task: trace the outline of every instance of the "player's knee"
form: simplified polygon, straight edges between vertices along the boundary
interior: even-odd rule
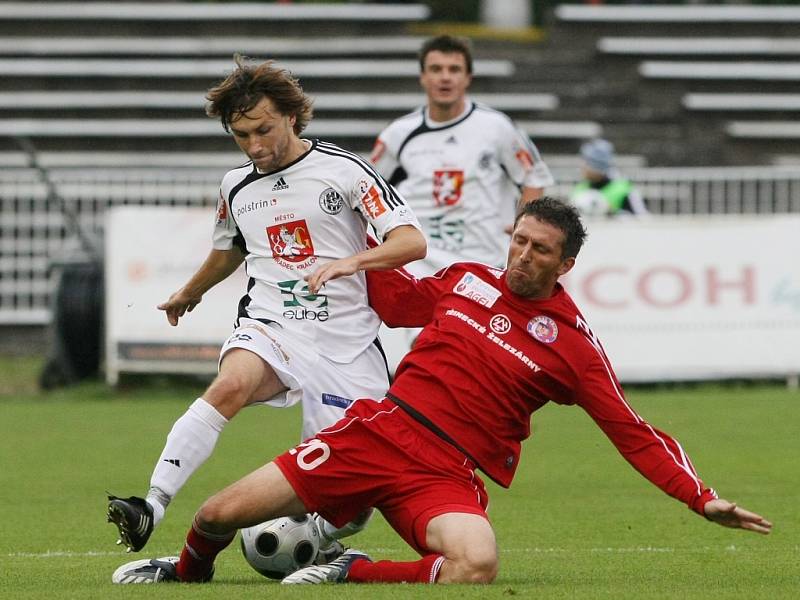
[[[469,553],[466,558],[467,562],[466,566],[467,582],[474,583],[492,583],[496,577],[498,569],[498,563],[496,551],[478,551]]]
[[[492,583],[497,576],[498,568],[498,558],[495,548],[475,548],[468,551],[458,558],[448,559],[449,564],[446,570],[447,575],[441,582],[454,583],[472,583],[485,584]]]
[[[239,410],[245,406],[251,392],[250,386],[239,378],[229,374],[220,374],[212,383],[204,395],[204,399],[222,414],[228,418],[236,414]]]
[[[197,512],[195,516],[195,521],[201,530],[211,533],[224,532],[228,531],[234,516],[231,503],[223,501],[216,495],[206,501]]]

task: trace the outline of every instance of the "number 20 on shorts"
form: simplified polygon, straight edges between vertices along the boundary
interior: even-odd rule
[[[306,471],[310,471],[327,461],[330,456],[330,449],[328,445],[320,440],[312,438],[290,450],[290,454],[295,455],[296,460],[298,467]]]

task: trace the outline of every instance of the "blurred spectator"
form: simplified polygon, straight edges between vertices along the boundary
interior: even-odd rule
[[[591,216],[643,215],[648,214],[643,199],[630,180],[620,176],[614,165],[614,147],[609,141],[602,139],[593,139],[582,144],[580,151],[582,162],[582,181],[576,185],[569,198],[584,216]]]

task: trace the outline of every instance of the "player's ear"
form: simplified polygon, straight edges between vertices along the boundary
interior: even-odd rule
[[[574,257],[569,257],[564,259],[559,267],[557,272],[559,277],[564,275],[571,270],[574,266],[576,261]]]

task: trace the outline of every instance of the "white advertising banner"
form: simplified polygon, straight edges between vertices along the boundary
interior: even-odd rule
[[[800,372],[800,216],[778,216],[675,218],[588,222],[589,236],[572,272],[562,280],[608,353],[620,378],[625,381],[650,381],[787,376]],[[232,329],[239,300],[246,290],[246,278],[243,268],[208,292],[195,310],[184,317],[177,328],[169,325],[163,312],[155,309],[194,274],[210,250],[214,208],[121,207],[108,210],[106,232],[106,300],[107,380],[115,382],[120,371],[215,373],[219,348]],[[393,368],[407,348],[409,336],[396,332],[383,338]]]
[[[727,216],[588,222],[589,236],[572,272],[562,280],[608,353],[620,379],[631,381],[649,381],[782,376],[800,373],[800,215],[773,216]]]
[[[210,290],[196,308],[181,319],[177,327],[170,326],[163,311],[156,308],[189,279],[204,261],[211,248],[215,208],[137,207],[123,207],[110,208],[106,214],[105,243],[106,377],[111,384],[116,382],[120,372],[215,373],[220,346],[232,331],[239,300],[246,291],[247,278],[242,267],[230,277]]]

